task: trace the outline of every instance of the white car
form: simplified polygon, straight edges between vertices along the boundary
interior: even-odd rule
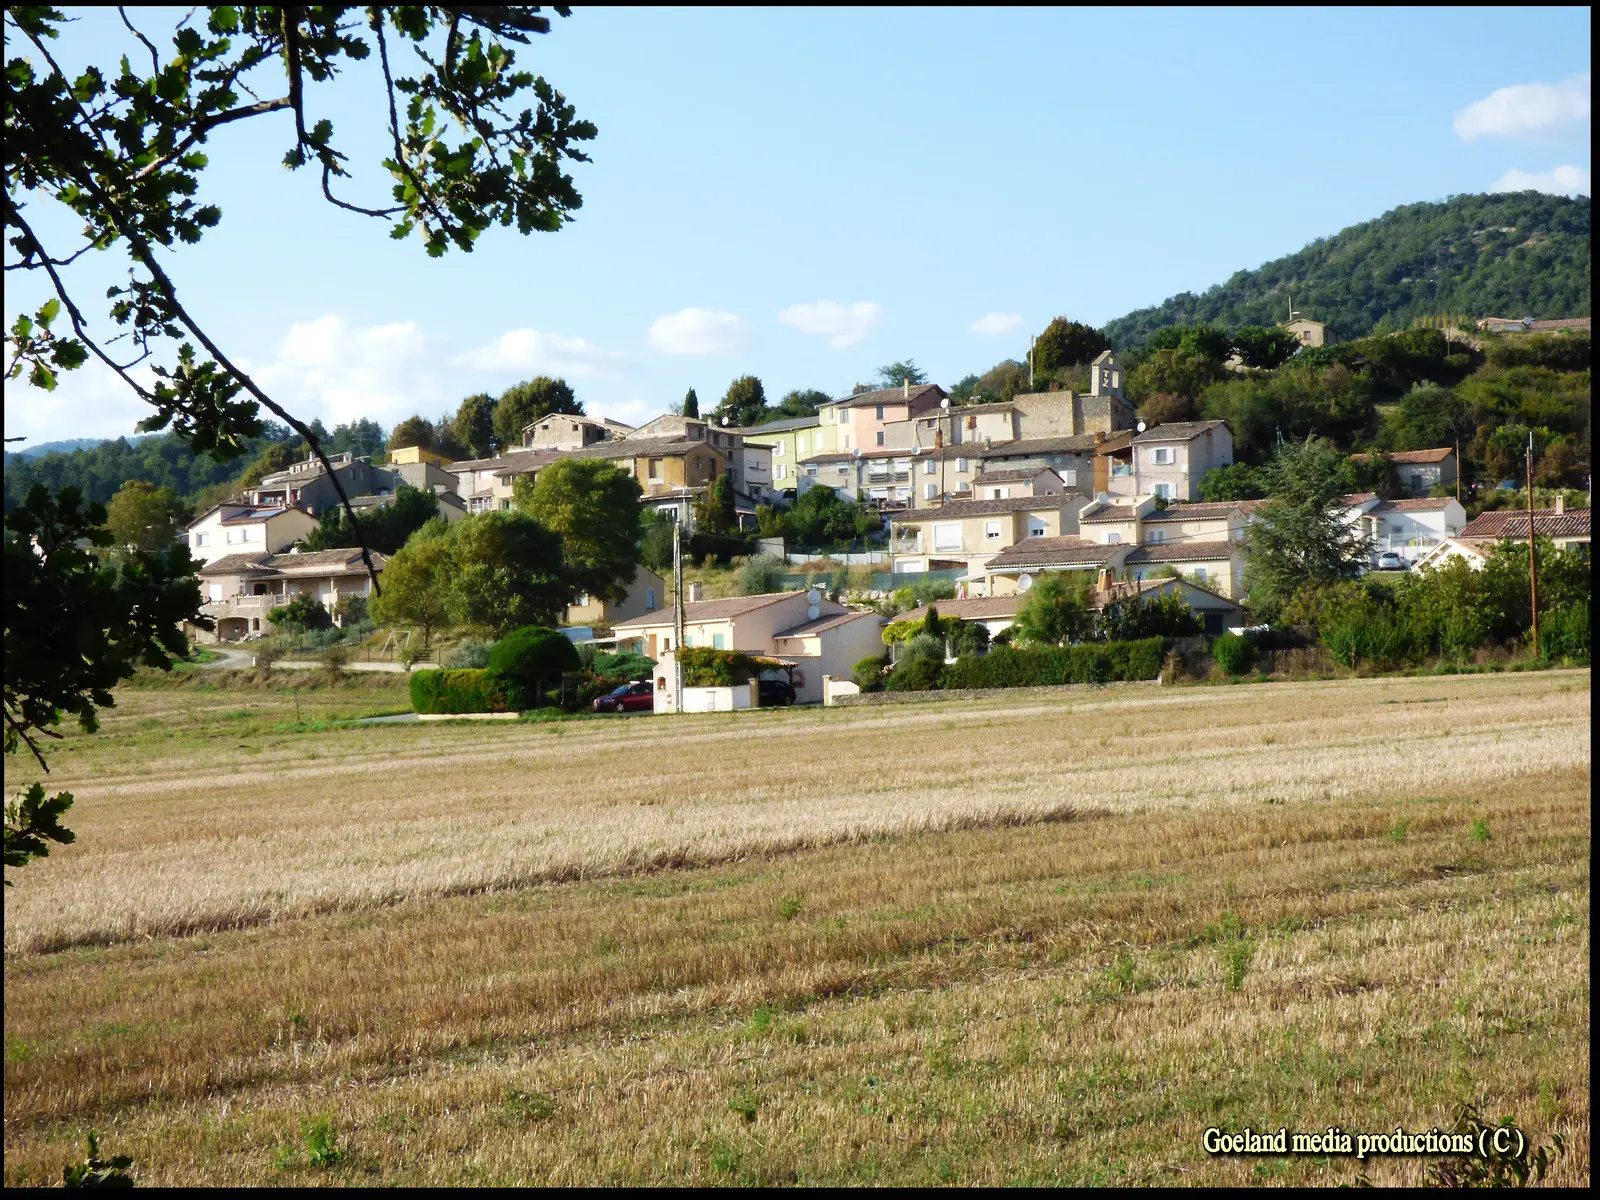
[[[1398,570],[1403,571],[1408,569],[1408,565],[1403,557],[1396,552],[1382,552],[1377,559],[1377,570]]]

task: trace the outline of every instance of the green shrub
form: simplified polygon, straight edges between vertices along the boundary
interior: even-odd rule
[[[581,671],[581,661],[571,641],[558,630],[541,626],[526,626],[508,633],[495,644],[489,655],[488,670],[506,682],[518,709],[541,707],[546,692],[559,685],[563,673]]]
[[[655,668],[656,661],[636,652],[624,652],[620,653],[602,653],[595,656],[592,663],[592,669],[596,674],[612,677],[618,677],[621,682],[631,679],[649,679]]]
[[[513,707],[513,689],[506,680],[487,670],[460,669],[456,670],[426,670],[413,672],[410,677],[410,692],[413,708],[418,714],[496,712],[511,711]]]
[[[492,647],[490,643],[470,639],[464,641],[440,658],[441,666],[450,669],[485,669],[488,665]]]
[[[1161,639],[1152,638],[1129,642],[1093,643],[1067,647],[1019,647],[997,644],[984,657],[964,657],[944,670],[942,684],[946,688],[996,688],[1153,679],[1159,675],[1161,666]]]
[[[1541,616],[1540,639],[1540,652],[1551,661],[1565,659],[1580,664],[1589,664],[1591,649],[1591,632],[1589,622],[1589,601],[1584,599],[1546,613]]]
[[[888,692],[933,690],[939,687],[944,668],[943,660],[919,656],[913,656],[901,660],[883,684]]]
[[[1229,633],[1218,638],[1213,645],[1212,652],[1218,664],[1231,676],[1237,677],[1248,670],[1255,658],[1255,649],[1248,636]]]
[[[788,571],[788,565],[785,560],[775,555],[764,553],[752,557],[739,568],[736,578],[736,584],[740,595],[748,596],[773,593],[783,590],[784,581]]]
[[[738,685],[758,676],[768,664],[755,656],[739,651],[722,650],[706,647],[686,647],[678,655],[683,668],[685,687],[722,687]]]
[[[332,624],[332,615],[313,595],[302,594],[297,596],[287,605],[272,608],[268,614],[269,621],[276,626],[296,631],[309,631],[329,628]]]
[[[884,674],[889,661],[886,654],[862,659],[852,667],[851,680],[864,692],[875,692],[883,690],[885,685]]]
[[[970,622],[951,619],[947,623],[948,628],[947,633],[952,654],[956,656],[981,655],[989,649],[990,637],[987,626],[977,622]]]

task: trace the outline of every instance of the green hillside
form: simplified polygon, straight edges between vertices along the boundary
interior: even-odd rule
[[[1445,202],[1403,206],[1250,271],[1243,271],[1200,295],[1185,293],[1107,323],[1104,330],[1120,350],[1140,346],[1156,328],[1210,322],[1229,328],[1282,323],[1292,297],[1295,310],[1333,326],[1338,338],[1349,339],[1408,327],[1415,318],[1432,315],[1569,317],[1590,315],[1590,199],[1523,193],[1457,196]]]

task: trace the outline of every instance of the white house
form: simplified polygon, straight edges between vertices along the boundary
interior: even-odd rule
[[[273,554],[284,551],[318,527],[319,520],[303,509],[284,505],[264,506],[242,503],[223,503],[213,507],[190,524],[185,531],[191,555],[198,562],[209,564],[228,555],[243,553]]]
[[[1446,540],[1462,532],[1467,524],[1464,508],[1454,498],[1419,498],[1383,501],[1370,492],[1344,496],[1347,521],[1371,538],[1374,556],[1389,552],[1397,553],[1409,563],[1419,560]]]

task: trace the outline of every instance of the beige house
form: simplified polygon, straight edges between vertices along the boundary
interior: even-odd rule
[[[1208,471],[1233,464],[1233,445],[1231,433],[1223,421],[1199,421],[1169,423],[1156,426],[1134,436],[1130,445],[1130,458],[1127,471],[1112,469],[1107,491],[1114,496],[1134,496],[1153,495],[1171,501],[1194,501],[1200,499],[1199,484]]]
[[[319,522],[312,514],[298,507],[278,505],[261,506],[244,503],[223,503],[213,507],[190,524],[185,531],[192,559],[209,564],[226,556],[244,553],[270,554],[284,551],[318,527]]]
[[[626,595],[620,602],[608,602],[599,597],[581,593],[567,609],[564,625],[576,627],[611,627],[622,621],[645,616],[655,612],[665,605],[669,589],[663,578],[647,568],[638,565]]]
[[[861,500],[878,505],[911,505],[948,495],[969,498],[973,480],[982,465],[969,447],[946,447],[936,450],[923,449],[825,453],[803,460],[796,493],[802,494],[816,486],[829,486],[845,499]]]
[[[1104,545],[1131,547],[1119,564],[1132,580],[1147,579],[1163,568],[1171,568],[1232,600],[1243,597],[1244,529],[1257,502],[1250,501],[1204,502],[1158,507],[1153,496],[1128,498],[1120,503],[1107,498],[1085,507],[1079,515],[1082,537]]]
[[[266,614],[302,595],[311,595],[334,615],[341,600],[350,596],[369,597],[372,582],[359,548],[311,552],[268,553],[262,552],[230,554],[206,565],[199,572],[203,597],[201,612],[217,621],[214,633],[197,632],[197,637],[212,641],[237,641],[271,632],[273,626]],[[381,574],[387,560],[381,553],[371,552],[373,567]]]
[[[1425,498],[1434,487],[1453,485],[1457,481],[1458,467],[1454,448],[1445,447],[1425,450],[1396,452],[1388,456],[1400,485],[1410,497]],[[1350,461],[1360,464],[1366,463],[1370,456],[1363,454],[1353,454]]]
[[[1062,494],[1012,496],[1004,499],[956,500],[931,507],[911,510],[895,518],[896,533],[893,570],[917,572],[936,569],[935,562],[966,566],[970,570],[1012,545],[1042,538],[1054,538],[1077,533],[1079,509],[1085,504],[1081,496]]]
[[[985,467],[972,483],[973,500],[1009,499],[1013,496],[1041,496],[1062,495],[1065,489],[1064,481],[1056,471],[1048,467],[1037,467],[990,469]]]
[[[897,388],[873,390],[829,402],[819,407],[820,424],[832,435],[831,451],[873,450],[892,449],[888,440],[888,428],[896,423],[909,421],[940,407],[940,403],[947,395],[942,388],[932,384],[914,385],[905,384]]]
[[[366,495],[393,488],[394,480],[389,471],[374,467],[364,458],[355,457],[348,453],[338,453],[327,456],[334,472],[331,478],[319,459],[312,457],[292,464],[284,470],[265,475],[246,495],[257,506],[296,506],[316,515],[339,503],[339,486],[346,496]],[[338,487],[332,482],[337,477]]]
[[[1331,344],[1334,340],[1331,328],[1324,323],[1315,321],[1292,313],[1291,318],[1284,327],[1295,336],[1303,347],[1316,348]]]
[[[634,428],[608,418],[595,418],[579,414],[551,413],[523,427],[522,441],[523,447],[540,450],[567,451],[582,449],[596,442],[629,435]]]
[[[469,514],[511,509],[514,483],[519,474],[534,472],[563,456],[559,452],[524,448],[486,459],[456,461],[450,464],[450,470],[457,480],[457,493],[462,499]]]
[[[1003,597],[1030,590],[1037,576],[1044,573],[1071,571],[1118,571],[1132,548],[1125,544],[1107,544],[1078,536],[1039,537],[1015,544],[991,558],[981,567],[981,575],[969,582],[969,591],[989,597]]]
[[[1243,610],[1240,605],[1216,592],[1188,580],[1168,578],[1115,582],[1103,578],[1091,594],[1091,606],[1099,612],[1112,603],[1137,597],[1152,600],[1168,594],[1178,594],[1201,621],[1206,633],[1221,634],[1232,624],[1236,625]],[[1027,599],[1028,591],[1013,591],[982,598],[939,601],[932,605],[942,616],[985,625],[991,636],[1011,626]],[[898,618],[899,621],[919,622],[925,619],[930,606],[923,606]],[[1036,572],[1030,579],[1030,587],[1039,578]]]
[[[1493,547],[1503,541],[1526,544],[1528,536],[1529,519],[1526,510],[1500,510],[1481,514],[1465,525],[1458,534],[1444,539],[1415,562],[1418,567],[1440,565],[1456,557],[1464,558],[1476,569],[1481,569]],[[1558,550],[1576,549],[1587,555],[1590,542],[1590,509],[1567,509],[1559,497],[1554,508],[1534,510],[1533,528],[1540,538],[1548,538]]]
[[[418,446],[411,446],[390,451],[387,455],[387,464],[390,468],[414,465],[431,465],[441,468],[448,468],[450,461],[447,457],[435,451]]]
[[[856,610],[830,601],[814,592],[795,591],[708,601],[689,598],[684,605],[684,646],[742,651],[776,659],[793,668],[792,678],[799,703],[821,701],[823,674],[848,676],[856,661],[883,653],[882,618],[873,612]],[[615,623],[616,649],[633,650],[659,661],[673,650],[675,606],[667,606],[662,611]],[[657,711],[673,706],[671,672],[657,665]]]

